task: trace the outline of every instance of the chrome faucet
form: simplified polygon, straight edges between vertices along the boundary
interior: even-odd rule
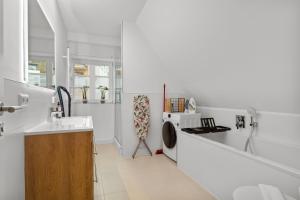
[[[51,107],[50,110],[50,118],[53,122],[55,118],[56,119],[62,118],[62,111],[58,111],[55,109]]]
[[[255,121],[253,116],[251,116],[251,120],[249,125],[254,128],[258,126],[258,122]]]

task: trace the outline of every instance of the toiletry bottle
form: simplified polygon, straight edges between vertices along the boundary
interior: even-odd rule
[[[50,112],[56,112],[57,110],[56,102],[56,98],[53,96],[52,98]]]

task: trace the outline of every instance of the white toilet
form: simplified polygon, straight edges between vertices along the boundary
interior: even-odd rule
[[[233,193],[233,200],[263,200],[263,197],[260,190],[258,186],[240,186],[242,187],[238,187]],[[296,200],[296,199],[287,195],[284,195],[286,199],[287,200]]]

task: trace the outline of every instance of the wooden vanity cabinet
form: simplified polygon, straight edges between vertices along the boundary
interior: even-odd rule
[[[93,161],[93,131],[88,132],[79,132],[51,134],[31,135],[25,136],[25,192],[26,200],[93,200],[94,193],[93,192]]]

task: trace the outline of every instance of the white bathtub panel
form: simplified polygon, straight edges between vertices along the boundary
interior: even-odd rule
[[[226,135],[222,133],[220,134],[214,133],[210,133],[208,134],[202,134],[201,136],[206,138],[209,139],[216,141],[220,143],[227,143],[226,139]]]
[[[264,138],[254,137],[252,141],[253,141],[254,153],[258,156],[269,159],[271,160],[299,170],[300,170],[300,159],[296,159],[299,157],[300,153],[300,147],[296,145],[284,144],[273,142],[269,140]]]
[[[232,148],[224,147],[208,142],[204,139],[196,138],[201,136],[190,135],[182,133],[183,134],[178,134],[178,167],[185,173],[194,179],[198,183],[203,186],[220,199],[225,200],[232,200],[232,193],[238,186],[245,185],[256,185],[260,183],[269,184],[277,186],[284,192],[294,197],[298,196],[298,187],[300,184],[300,179],[287,173],[264,164],[261,162],[251,158],[244,156],[236,150]]]
[[[211,140],[216,141],[220,143],[225,144],[229,146],[233,147],[239,150],[243,150],[244,149],[244,145],[246,141],[247,137],[246,137],[243,135],[236,133],[231,133],[224,132],[220,133],[214,133],[202,134],[201,136]]]
[[[260,137],[258,136],[254,136],[251,141],[251,145],[252,143],[254,148],[254,155],[274,161],[280,164],[300,170],[300,159],[296,159],[299,154],[300,156],[300,146],[292,144],[278,143],[278,141],[273,141],[269,138]],[[225,133],[212,133],[200,135],[206,138],[226,145],[232,147],[236,148],[237,150],[244,151],[244,147],[247,139],[247,136],[241,134],[235,133],[229,133],[223,132]]]

